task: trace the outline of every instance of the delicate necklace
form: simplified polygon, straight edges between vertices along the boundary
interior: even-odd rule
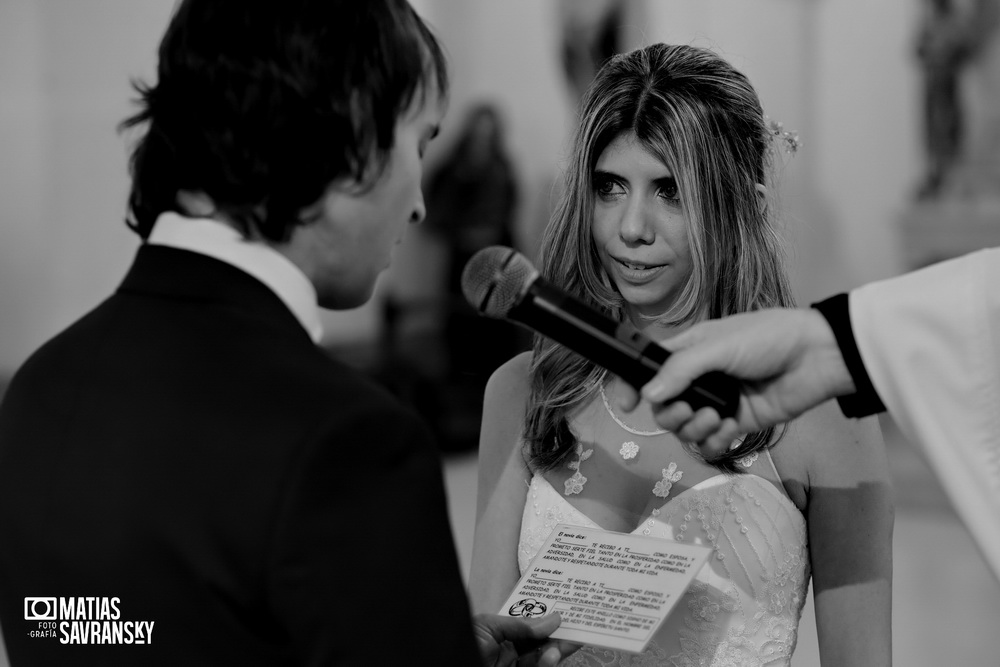
[[[627,424],[619,418],[612,408],[604,390],[603,382],[599,386],[600,395],[605,408],[608,413],[617,425],[627,432],[636,435],[648,437],[662,435],[670,432],[665,429],[659,429],[646,431],[637,429]],[[633,441],[627,441],[622,443],[619,453],[625,460],[629,460],[635,457],[639,452],[639,446]]]
[[[665,429],[658,429],[647,431],[637,429],[623,422],[617,415],[612,408],[607,397],[602,383],[599,387],[600,394],[605,408],[611,417],[621,428],[630,433],[642,436],[655,436],[670,433]]]

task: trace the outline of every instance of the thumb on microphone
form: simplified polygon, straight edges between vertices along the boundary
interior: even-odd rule
[[[642,397],[655,404],[666,403],[686,390],[694,380],[710,371],[719,370],[725,366],[717,363],[713,364],[712,354],[690,355],[677,355],[676,353],[697,345],[704,337],[704,329],[697,325],[659,343],[672,353],[654,377],[639,390],[636,402]]]
[[[637,407],[641,399],[645,398],[655,405],[669,401],[690,387],[693,381],[712,368],[700,371],[689,363],[676,363],[671,356],[652,379],[643,387],[637,390],[627,383],[622,383],[616,401],[617,407],[626,412],[631,412]],[[657,342],[660,346],[673,353],[697,343],[697,329],[693,334],[690,328],[664,341]],[[670,365],[669,371],[663,370]]]

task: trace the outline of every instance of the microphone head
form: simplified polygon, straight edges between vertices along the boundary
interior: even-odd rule
[[[495,318],[504,318],[517,303],[531,281],[537,276],[537,272],[528,260],[514,249],[502,246],[491,246],[478,251],[467,263],[463,271],[461,283],[463,293],[470,304],[483,315]]]

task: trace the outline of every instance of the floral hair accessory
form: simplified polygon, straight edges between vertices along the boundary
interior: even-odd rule
[[[776,142],[784,144],[784,150],[788,153],[794,153],[802,146],[802,142],[797,132],[784,130],[783,123],[772,120],[765,116],[765,121],[767,124],[769,133]]]

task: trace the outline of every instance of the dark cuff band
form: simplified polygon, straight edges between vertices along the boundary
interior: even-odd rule
[[[810,305],[823,315],[832,330],[856,389],[855,393],[837,398],[841,410],[845,416],[855,418],[867,416],[885,411],[885,406],[874,387],[864,365],[854,337],[850,319],[849,296],[846,292]]]

